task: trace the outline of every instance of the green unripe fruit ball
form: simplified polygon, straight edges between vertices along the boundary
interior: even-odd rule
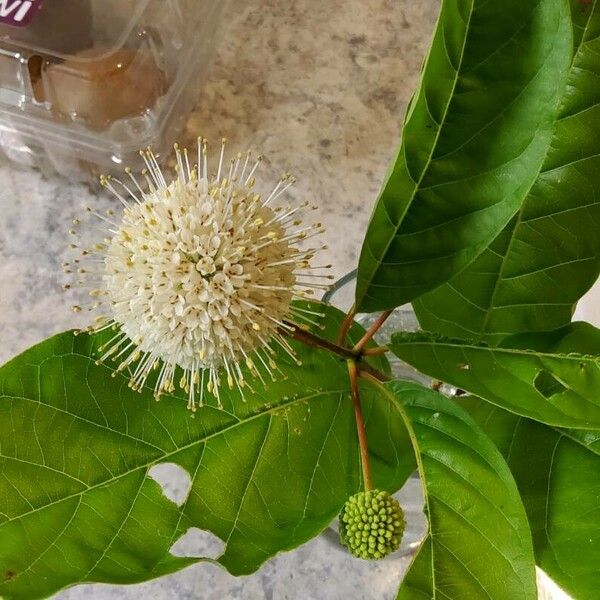
[[[356,557],[369,560],[377,560],[385,557],[399,548],[406,525],[403,511],[398,501],[385,491],[377,490],[371,490],[366,492],[359,492],[348,499],[340,513],[339,522],[339,530],[341,543]]]

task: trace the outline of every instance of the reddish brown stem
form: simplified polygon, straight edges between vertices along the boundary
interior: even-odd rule
[[[375,321],[369,328],[353,349],[355,352],[362,353],[365,347],[384,323],[391,314],[393,310],[388,310],[380,315]]]
[[[354,306],[352,306],[342,322],[338,336],[338,344],[341,346],[345,346],[347,336],[350,329],[353,323],[356,312]]]
[[[351,393],[353,402],[359,445],[363,479],[364,488],[367,492],[372,489],[372,483],[369,460],[367,438],[364,423],[358,385],[358,369],[355,360],[348,360],[348,369],[351,386]]]
[[[280,329],[280,333],[288,336],[307,345],[321,348],[327,350],[340,356],[348,359],[356,357],[356,353],[352,349],[341,346],[317,335],[306,329],[300,327],[291,322],[285,321],[283,322],[290,328]]]
[[[357,361],[361,358],[356,352],[351,349],[340,346],[330,341],[320,337],[307,330],[301,328],[289,322],[284,323],[290,327],[285,329],[281,328],[280,333],[298,341],[306,345],[319,348],[326,350],[346,359],[352,359]],[[390,377],[371,366],[365,362],[360,361],[360,370],[369,373],[376,379],[383,382],[388,381]]]

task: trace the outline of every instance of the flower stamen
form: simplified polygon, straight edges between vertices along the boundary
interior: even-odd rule
[[[174,392],[175,383],[188,394],[188,406],[192,411],[205,404],[205,390],[215,397],[218,407],[222,407],[221,385],[239,392],[244,400],[244,390],[254,391],[248,380],[257,379],[265,386],[265,374],[273,380],[278,369],[273,344],[297,364],[301,364],[282,331],[294,331],[293,320],[317,326],[322,313],[291,305],[294,299],[311,297],[316,290],[327,289],[330,275],[314,272],[331,266],[311,267],[310,262],[319,248],[304,248],[304,241],[322,232],[322,224],[303,225],[299,214],[310,206],[308,202],[294,206],[278,204],[296,180],[286,172],[265,198],[254,190],[255,177],[263,156],[252,159],[252,152],[235,154],[226,168],[226,139],[222,140],[215,174],[210,176],[206,138],[197,138],[197,163],[191,165],[188,150],[174,146],[176,179],[168,181],[151,149],[140,151],[145,167],[139,180],[128,167],[125,171],[131,183],[103,176],[100,183],[117,198],[123,210],[120,217],[112,210],[101,212],[88,207],[87,212],[108,228],[102,229],[104,241],[91,246],[71,245],[82,256],[62,265],[66,274],[77,277],[78,284],[89,286],[93,304],[75,305],[74,310],[103,310],[103,314],[86,330],[99,332],[113,329],[117,331],[99,350],[99,362],[116,361],[116,372],[128,372],[131,388],[141,392],[151,377],[155,398]],[[73,220],[73,235],[77,235],[78,219]],[[79,266],[81,261],[90,261],[91,268]]]

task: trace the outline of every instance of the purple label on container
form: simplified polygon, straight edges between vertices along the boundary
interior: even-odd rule
[[[40,7],[43,0],[0,0],[0,23],[8,24],[13,26],[22,27],[29,25]]]

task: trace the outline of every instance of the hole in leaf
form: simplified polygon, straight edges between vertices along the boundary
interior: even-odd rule
[[[147,474],[161,486],[163,494],[170,500],[179,506],[183,505],[187,499],[191,488],[191,478],[188,472],[179,465],[172,463],[163,463],[152,466]]]
[[[557,378],[548,371],[544,370],[539,372],[534,381],[534,386],[545,398],[549,398],[567,389]]]
[[[170,550],[171,554],[180,557],[189,557],[194,558],[198,557],[215,559],[221,556],[225,550],[226,546],[222,540],[209,531],[205,531],[195,527],[191,527],[174,543]]]

